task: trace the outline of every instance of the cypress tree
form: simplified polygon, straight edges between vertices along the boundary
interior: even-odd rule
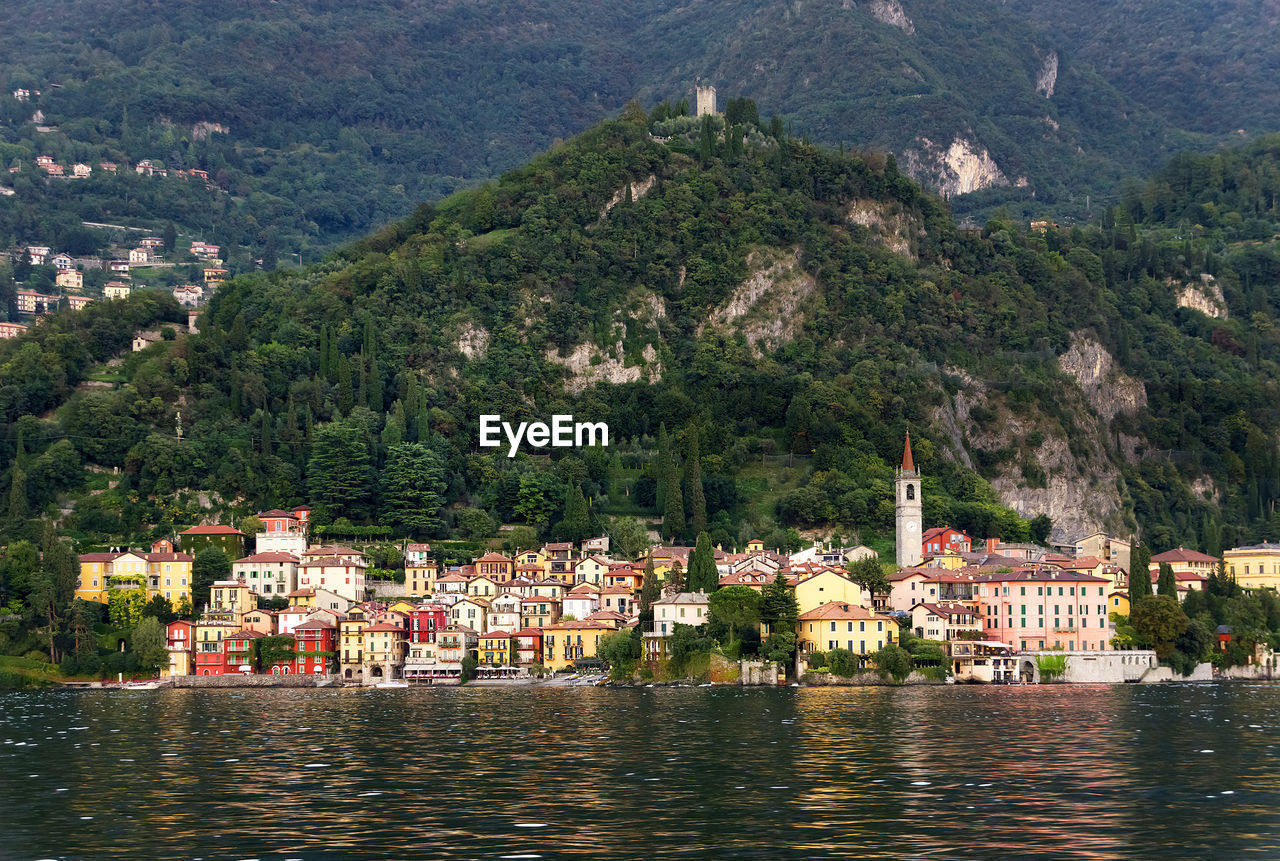
[[[344,357],[338,356],[338,377],[339,396],[338,405],[340,414],[346,416],[352,409],[354,402],[354,396],[352,384],[350,363]]]
[[[661,422],[659,427],[657,439],[658,451],[655,480],[656,488],[655,494],[656,510],[665,511],[667,495],[667,469],[670,459],[670,443],[667,431],[665,427],[665,422]]]
[[[714,553],[710,537],[706,532],[701,532],[698,536],[695,548],[691,556],[687,579],[689,592],[703,591],[709,594],[717,590],[719,577],[715,562]]]
[[[670,541],[685,533],[685,519],[678,467],[673,458],[667,465],[665,480],[666,490],[666,504],[664,509],[663,532]]]
[[[1176,578],[1171,563],[1161,562],[1159,568],[1159,577],[1157,585],[1157,593],[1161,596],[1171,596],[1177,599],[1177,593]]]
[[[267,410],[261,410],[261,453],[264,458],[270,456],[272,452],[272,442],[273,424],[271,415]]]
[[[692,426],[689,430],[688,457],[686,465],[686,489],[689,517],[689,528],[696,534],[704,533],[707,526],[706,502],[700,468],[699,430]]]
[[[1151,555],[1150,550],[1145,544],[1141,544],[1132,551],[1128,585],[1128,594],[1131,611],[1140,599],[1152,595],[1149,569]]]
[[[652,554],[651,550],[647,555],[644,571],[640,600],[641,614],[651,613],[653,603],[659,599],[661,594],[654,567]]]
[[[11,471],[11,489],[9,502],[8,521],[11,527],[20,526],[27,518],[28,510],[25,469],[20,459],[15,459]],[[21,440],[19,440],[19,451],[21,451]]]

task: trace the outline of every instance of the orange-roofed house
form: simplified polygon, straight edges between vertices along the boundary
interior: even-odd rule
[[[477,597],[466,597],[454,603],[450,609],[449,619],[451,624],[464,626],[472,629],[479,633],[484,633],[487,629],[486,621],[489,605],[488,599]]]
[[[514,564],[513,560],[497,552],[489,552],[475,561],[475,575],[487,577],[497,583],[505,583],[514,578]]]
[[[922,537],[923,555],[930,556],[947,552],[960,553],[966,553],[971,551],[972,541],[968,535],[951,527],[936,527],[925,530]]]
[[[405,585],[407,594],[418,597],[424,597],[433,594],[440,567],[431,552],[431,545],[424,543],[411,543],[406,546],[405,557]]]
[[[599,641],[604,635],[616,630],[611,626],[599,621],[579,621],[559,622],[543,628],[543,643],[544,665],[554,672],[573,667],[575,662],[596,657]]]
[[[1186,590],[1203,591],[1210,575],[1216,570],[1219,560],[1215,557],[1193,550],[1178,548],[1152,556],[1149,568],[1153,587],[1158,581],[1159,570],[1162,563],[1168,564],[1172,567],[1179,590],[1179,600],[1185,599]]]
[[[853,603],[833,601],[800,615],[797,627],[797,647],[802,660],[815,650],[824,652],[837,648],[847,649],[855,655],[865,658],[887,645],[898,641],[899,627],[894,619],[879,614]]]
[[[504,630],[497,630],[480,635],[478,640],[479,662],[493,666],[509,665],[512,659],[511,634]]]
[[[526,666],[542,662],[543,648],[543,631],[538,628],[522,628],[511,635],[514,644],[515,660],[516,664]]]
[[[363,629],[363,663],[365,684],[374,684],[386,680],[401,678],[408,645],[408,632],[406,624],[389,621],[382,621],[375,624],[369,625]]]
[[[281,552],[263,552],[236,559],[232,564],[232,572],[234,577],[245,580],[256,593],[266,598],[274,598],[288,595],[297,589],[299,558],[293,554]]]

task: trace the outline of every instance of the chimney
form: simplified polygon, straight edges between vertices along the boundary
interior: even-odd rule
[[[996,553],[997,547],[999,543],[999,538],[985,538],[986,550],[987,552],[992,554]]]

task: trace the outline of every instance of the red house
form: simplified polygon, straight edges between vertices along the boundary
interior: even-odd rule
[[[448,608],[445,604],[423,603],[409,611],[409,643],[435,643],[437,634],[448,625]]]
[[[948,527],[936,527],[924,531],[922,538],[922,551],[925,556],[948,552],[966,553],[971,551],[971,538],[961,531]]]
[[[228,674],[253,672],[256,658],[254,645],[254,641],[264,636],[261,632],[243,629],[226,636],[223,643],[226,666],[224,672]]]
[[[202,641],[197,644],[197,648],[194,654],[194,662],[193,675],[221,675],[226,674],[227,670],[226,656],[222,641]]]
[[[515,649],[516,663],[520,665],[531,665],[541,660],[543,643],[543,633],[541,629],[535,628],[525,628],[515,632],[511,636],[515,641]]]
[[[191,675],[192,659],[192,652],[194,645],[194,623],[186,620],[177,620],[167,625],[167,641],[166,645],[169,652],[169,676]]]
[[[314,618],[294,628],[295,646],[297,656],[294,665],[294,672],[300,674],[312,674],[317,675],[336,671],[337,630],[335,626]]]

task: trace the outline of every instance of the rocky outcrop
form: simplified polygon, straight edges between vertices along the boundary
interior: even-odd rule
[[[1062,398],[1077,422],[1066,430],[1039,410],[1011,410],[1000,392],[956,367],[947,367],[944,372],[958,383],[955,393],[943,398],[932,414],[933,425],[944,432],[949,445],[940,446],[940,454],[972,468],[995,453],[1004,453],[988,479],[1000,502],[1028,518],[1044,513],[1053,520],[1053,537],[1065,539],[1115,524],[1122,519],[1122,502],[1117,485],[1119,473],[1105,451],[1107,426],[1088,409],[1083,392],[1067,385]],[[1028,476],[1032,469],[1037,473],[1033,479]]]
[[[1171,278],[1167,283],[1176,290],[1176,301],[1179,307],[1194,309],[1211,317],[1221,319],[1228,319],[1228,309],[1221,287],[1211,274],[1201,274],[1200,281],[1181,284]]]
[[[913,35],[915,31],[913,23],[907,15],[898,0],[872,0],[869,6],[870,14],[883,23],[896,27],[909,35]]]
[[[1071,347],[1058,359],[1059,369],[1075,379],[1093,410],[1099,417],[1108,422],[1117,415],[1134,413],[1147,404],[1145,388],[1141,382],[1130,377],[1115,367],[1113,358],[1105,348],[1090,336],[1077,332],[1073,337]]]
[[[1056,51],[1050,51],[1043,59],[1042,66],[1037,79],[1036,91],[1043,94],[1046,98],[1052,97],[1058,76],[1059,60]]]
[[[851,204],[846,216],[847,220],[868,228],[873,238],[890,250],[913,260],[916,259],[911,244],[912,234],[923,235],[924,231],[903,214],[894,210],[889,203],[869,199],[856,200]]]
[[[652,188],[656,181],[656,176],[651,174],[647,179],[629,184],[633,201],[641,198]],[[602,209],[599,215],[600,220],[604,219],[610,211],[625,199],[628,186],[618,190]]]
[[[802,266],[800,249],[796,247],[789,253],[773,251],[753,251],[746,258],[751,273],[734,292],[727,302],[714,312],[708,324],[716,327],[741,329],[757,356],[794,338],[803,324],[802,304],[816,289],[816,281]]]
[[[655,379],[660,376],[661,370],[656,351],[651,344],[646,344],[642,351],[643,365],[626,365],[621,357],[623,353],[623,343],[621,339],[607,352],[591,344],[578,344],[568,356],[562,356],[553,348],[546,352],[547,360],[562,366],[569,372],[564,388],[575,396],[590,386],[600,382],[619,384],[638,381],[643,378]]]
[[[469,360],[483,357],[487,351],[490,339],[490,333],[484,328],[468,323],[461,330],[457,344],[459,351]]]
[[[919,146],[903,153],[903,163],[905,171],[920,182],[933,186],[942,194],[949,197],[995,186],[1010,185],[1009,181],[984,147],[958,136],[945,149],[928,138],[919,138]]]
[[[194,123],[191,130],[191,136],[193,141],[201,141],[207,138],[211,134],[230,134],[230,128],[220,123],[203,121]]]

